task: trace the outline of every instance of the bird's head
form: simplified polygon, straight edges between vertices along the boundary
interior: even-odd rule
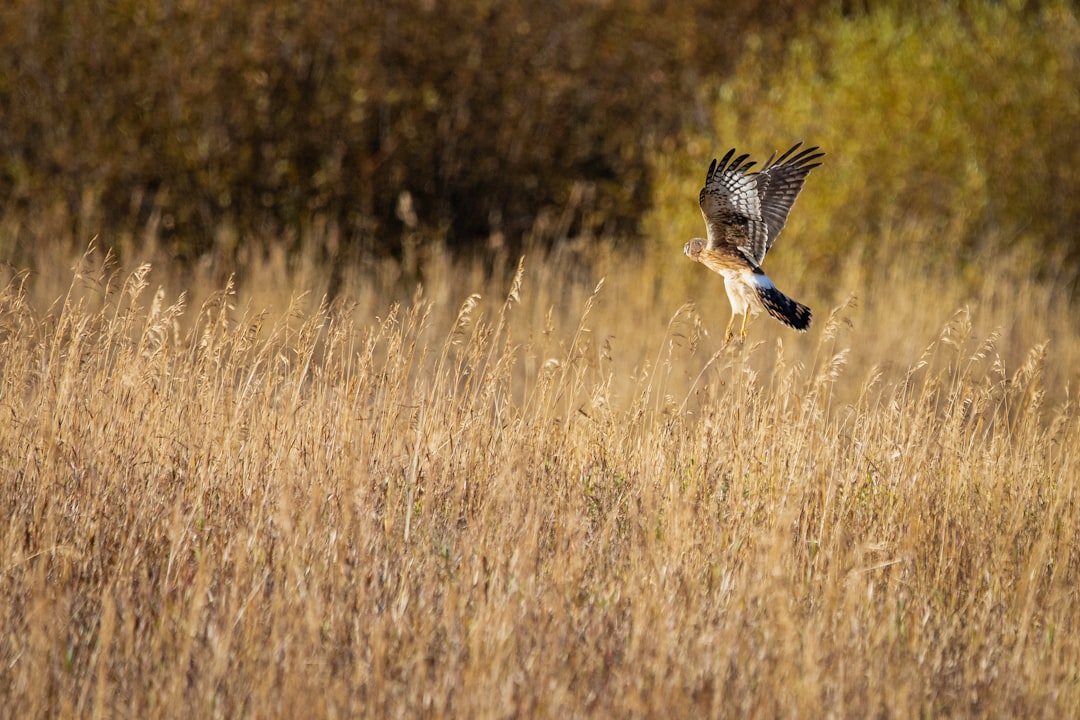
[[[684,245],[684,254],[692,259],[697,260],[701,252],[706,246],[706,240],[702,238],[693,238]]]

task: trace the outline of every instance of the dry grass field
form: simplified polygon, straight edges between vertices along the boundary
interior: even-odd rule
[[[1080,431],[1073,394],[1080,365],[1080,328],[1060,286],[1010,273],[1007,261],[990,261],[965,283],[893,262],[873,277],[853,266],[834,277],[834,291],[805,290],[781,270],[776,281],[817,312],[811,332],[801,336],[759,316],[745,344],[721,345],[728,310],[719,278],[684,274],[658,278],[645,258],[597,245],[584,265],[568,252],[532,257],[493,276],[436,254],[427,261],[422,290],[399,299],[389,272],[351,276],[339,301],[323,306],[319,272],[267,255],[234,288],[188,279],[188,296],[163,265],[117,268],[94,250],[57,275],[6,273],[0,295],[0,623],[0,706],[7,717],[675,717],[1076,716],[1080,711]]]
[[[300,2],[253,0],[66,3],[0,1],[0,704],[0,718],[675,718],[1080,717],[1080,201],[1080,14],[1076,0],[609,2]],[[721,343],[730,308],[720,278],[682,256],[683,243],[703,228],[696,201],[709,160],[734,146],[759,161],[799,140],[825,151],[764,268],[781,289],[816,313],[805,335],[759,316],[744,342]]]

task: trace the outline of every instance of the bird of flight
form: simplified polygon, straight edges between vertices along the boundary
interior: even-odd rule
[[[810,309],[781,293],[760,267],[765,257],[780,233],[809,172],[820,165],[817,161],[824,155],[817,146],[798,151],[802,143],[797,143],[778,158],[774,152],[757,173],[748,172],[757,162],[748,161],[748,153],[735,157],[735,149],[729,150],[720,161],[712,160],[698,201],[707,230],[707,238],[694,238],[684,245],[684,254],[723,276],[728,297],[732,307],[732,315],[725,331],[725,343],[731,339],[735,315],[742,314],[741,336],[745,338],[747,318],[764,309],[777,320],[799,331],[804,331],[809,327],[812,315]]]

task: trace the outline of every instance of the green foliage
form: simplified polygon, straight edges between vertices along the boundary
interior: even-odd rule
[[[708,0],[661,8],[650,2],[602,3],[585,0],[435,3],[431,0],[282,2],[258,0],[45,3],[13,0],[0,8],[0,196],[24,216],[60,211],[80,244],[103,229],[159,227],[181,255],[204,252],[223,223],[267,235],[285,230],[301,235],[314,215],[340,229],[362,249],[382,250],[399,245],[399,199],[406,190],[413,199],[417,223],[461,243],[495,234],[515,238],[535,228],[562,227],[562,233],[632,229],[648,196],[646,151],[651,137],[674,135],[700,78],[733,67],[738,44],[715,41],[760,26],[781,34],[799,14],[819,2],[738,0],[718,9]]]
[[[800,138],[826,150],[825,165],[811,176],[779,246],[782,257],[821,269],[852,252],[887,263],[899,252],[915,252],[928,264],[977,261],[983,251],[1002,251],[1021,243],[1055,258],[1080,256],[1076,228],[1080,222],[1080,177],[1074,170],[1080,163],[1080,67],[1078,19],[1074,6],[1054,1],[1036,9],[1001,3],[975,3],[907,13],[886,5],[852,17],[836,14],[779,50],[773,44],[752,39],[735,75],[718,87],[713,106],[714,133],[696,136],[657,157],[657,203],[647,227],[666,250],[701,231],[694,201],[709,158],[734,145],[763,158]],[[935,239],[910,249],[911,237]]]

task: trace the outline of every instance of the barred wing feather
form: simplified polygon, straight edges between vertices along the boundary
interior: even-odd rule
[[[720,161],[714,159],[708,171],[705,184],[699,196],[699,202],[707,230],[707,247],[712,250],[737,251],[759,267],[779,234],[810,170],[821,165],[815,161],[823,156],[816,146],[797,152],[802,143],[797,143],[778,158],[773,154],[758,173],[748,173],[755,164],[746,153],[735,158],[735,149],[730,150]]]

